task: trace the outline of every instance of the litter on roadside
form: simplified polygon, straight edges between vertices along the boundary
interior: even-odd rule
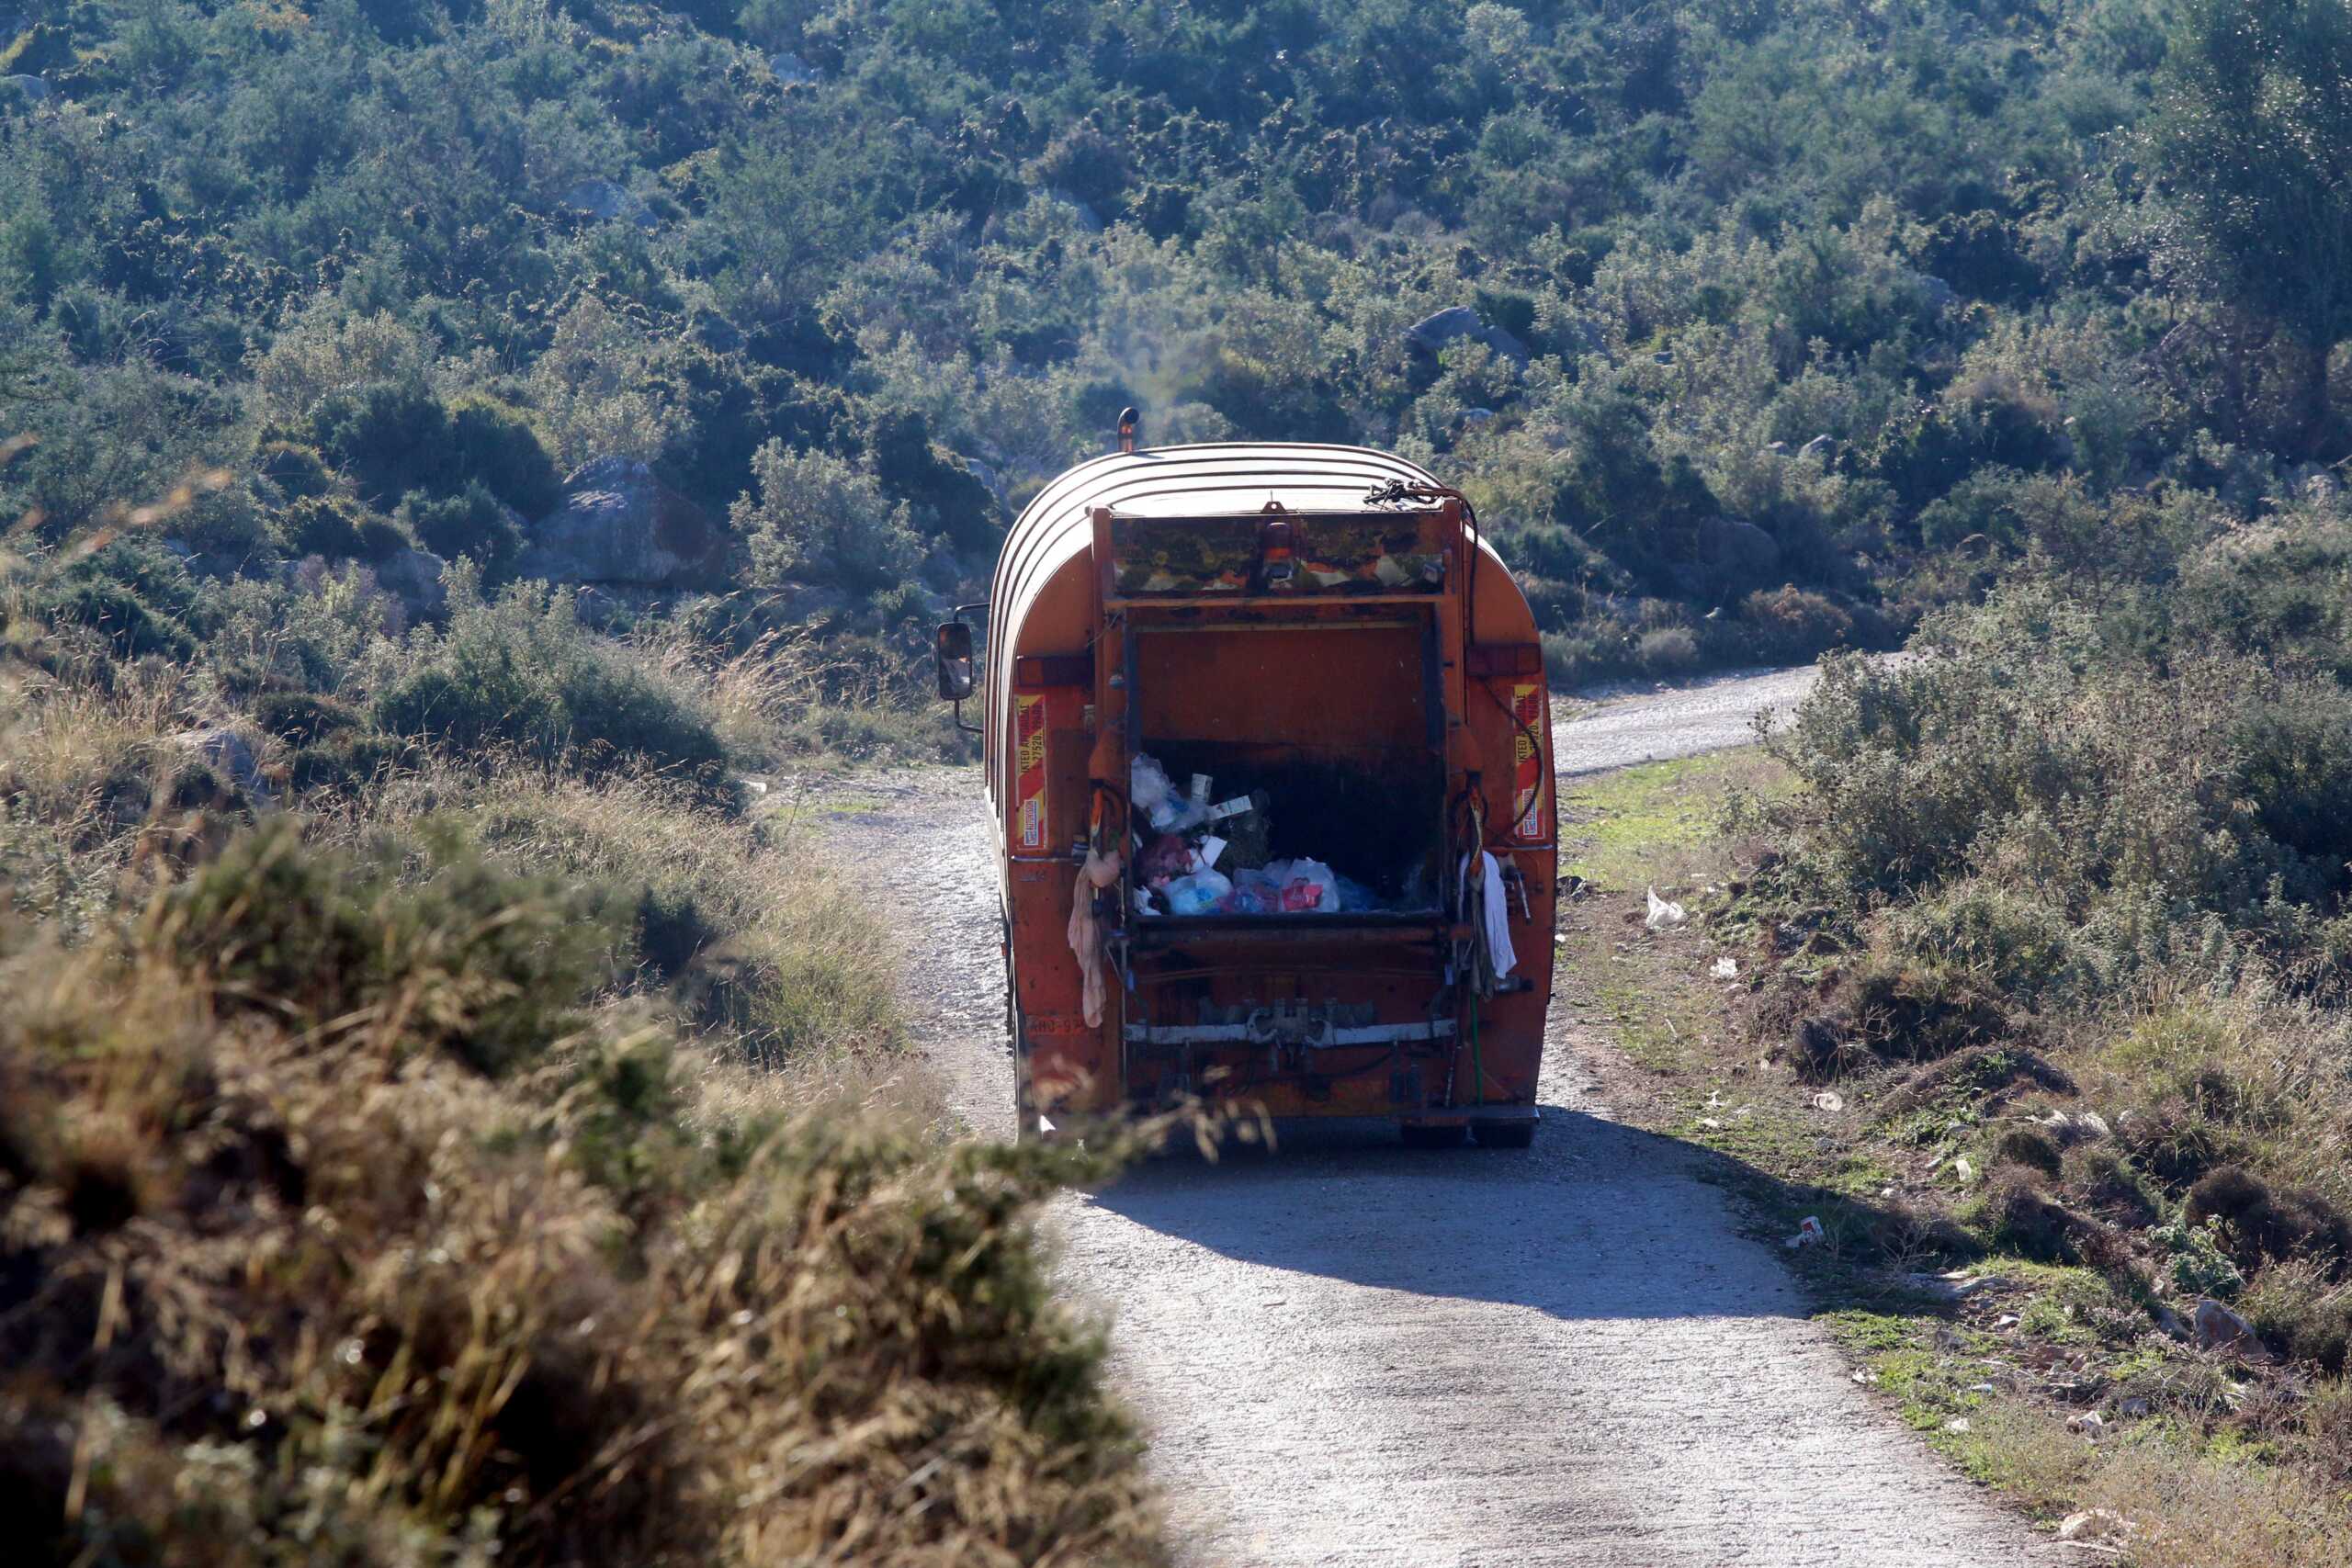
[[[1792,1251],[1820,1244],[1825,1238],[1824,1227],[1817,1217],[1809,1215],[1803,1220],[1795,1235],[1787,1239],[1784,1246]]]
[[[1654,931],[1679,928],[1688,919],[1684,905],[1661,898],[1654,886],[1647,889],[1647,911],[1645,925],[1647,929]]]

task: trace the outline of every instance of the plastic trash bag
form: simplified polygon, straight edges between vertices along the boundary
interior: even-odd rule
[[[1162,765],[1148,754],[1137,754],[1131,764],[1130,802],[1135,812],[1143,816],[1154,828],[1163,831],[1173,830],[1178,815],[1178,802],[1173,784]]]
[[[1239,914],[1270,914],[1281,911],[1281,888],[1260,870],[1243,870],[1234,874],[1234,889],[1226,905],[1229,912]]]
[[[1212,868],[1181,877],[1170,883],[1165,891],[1171,913],[1179,916],[1205,914],[1216,911],[1233,892],[1233,883],[1227,877]]]
[[[1343,908],[1337,875],[1329,865],[1309,858],[1270,862],[1263,871],[1281,891],[1281,908],[1285,912],[1339,913]]]
[[[1192,869],[1194,851],[1182,838],[1173,833],[1167,833],[1157,838],[1140,855],[1136,868],[1141,878],[1148,885],[1157,886],[1167,881],[1187,874]]]
[[[1688,917],[1684,905],[1661,898],[1653,886],[1648,888],[1645,927],[1653,931],[1677,928],[1683,924]]]

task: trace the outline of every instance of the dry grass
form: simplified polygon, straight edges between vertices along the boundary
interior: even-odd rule
[[[113,1564],[1154,1563],[1162,1558],[1135,1431],[1101,1389],[1096,1334],[1055,1303],[1029,1228],[1035,1205],[1067,1183],[1104,1178],[1124,1149],[1047,1151],[950,1144],[937,1087],[905,1051],[876,918],[784,818],[730,810],[715,731],[742,758],[795,750],[779,734],[876,672],[775,645],[723,663],[595,637],[556,607],[471,605],[449,637],[394,648],[367,627],[298,628],[291,652],[259,639],[301,603],[244,604],[236,635],[158,637],[172,657],[119,658],[105,626],[42,613],[0,582],[0,1517],[28,1560]],[[300,817],[226,786],[174,734],[331,689],[343,729],[254,739]],[[368,730],[371,694],[424,671],[481,710],[481,744],[355,747],[351,765],[302,767]],[[594,730],[595,746],[508,735],[452,638]]]
[[[1052,1303],[1028,1231],[1031,1206],[1064,1180],[1101,1175],[1104,1156],[937,1144],[872,1107],[902,1108],[903,1086],[884,1073],[788,1114],[775,1088],[609,1010],[584,1016],[519,947],[496,969],[365,899],[324,921],[384,919],[383,961],[343,987],[277,995],[243,912],[263,913],[261,857],[232,858],[164,902],[119,952],[21,952],[0,978],[0,1506],[37,1560],[211,1563],[332,1562],[1113,1563],[1159,1560],[1134,1433],[1100,1393],[1097,1344]],[[209,953],[254,952],[231,991],[205,977]],[[509,1042],[490,1076],[461,1045],[493,1025]],[[503,907],[526,925],[558,916],[526,882]],[[324,865],[305,896],[331,901],[348,872]]]
[[[70,938],[85,938],[119,903],[136,903],[190,843],[214,830],[202,819],[207,807],[234,807],[228,789],[170,739],[189,725],[199,701],[183,671],[170,666],[125,667],[102,684],[56,678],[27,668],[0,665],[0,888],[17,915],[52,922]]]
[[[1973,1467],[1985,1478],[2048,1513],[2101,1510],[2122,1523],[2099,1539],[2138,1568],[2345,1568],[2352,1562],[2352,1538],[2343,1530],[2343,1501],[2306,1472],[2191,1453],[2158,1441],[2121,1440],[2098,1447],[2069,1435],[2040,1413],[2019,1405],[2001,1405],[1973,1417],[1979,1434],[1968,1451]]]
[[[640,637],[637,646],[650,666],[712,715],[717,731],[738,757],[764,763],[853,759],[868,761],[958,761],[971,750],[946,706],[932,698],[928,660],[910,650],[904,639],[861,639],[845,648],[808,626],[788,626],[761,637],[741,652],[722,656],[673,627]]]
[[[489,852],[516,868],[604,885],[637,900],[640,960],[661,967],[659,978],[682,985],[693,1013],[763,1061],[832,1059],[894,1047],[901,1037],[891,998],[893,972],[873,910],[818,857],[809,837],[779,817],[741,818],[682,805],[653,782],[621,780],[592,784],[508,776],[475,796],[464,812],[474,835]],[[400,824],[415,796],[401,794],[386,802],[385,819]]]

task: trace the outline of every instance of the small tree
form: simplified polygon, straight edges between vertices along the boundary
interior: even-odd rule
[[[2177,259],[2238,300],[2281,322],[2306,344],[2320,348],[2352,334],[2352,9],[2341,0],[2186,0],[2169,51],[2158,111],[2144,135],[2144,146],[2176,222],[2171,246]]]
[[[837,586],[862,599],[899,583],[912,571],[923,554],[904,502],[893,504],[871,472],[822,451],[796,451],[772,439],[754,455],[752,468],[760,500],[741,496],[730,512],[731,524],[749,542],[754,583],[770,587],[787,580]]]
[[[531,371],[532,391],[550,427],[560,462],[570,468],[596,457],[616,456],[651,463],[684,429],[686,421],[664,376],[665,357],[660,345],[638,324],[590,295],[575,304],[558,324],[549,346]]]

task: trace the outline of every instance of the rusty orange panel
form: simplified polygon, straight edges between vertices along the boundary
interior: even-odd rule
[[[1402,621],[1361,628],[1259,630],[1222,628],[1139,630],[1137,693],[1148,739],[1173,738],[1236,743],[1270,742],[1302,749],[1428,749],[1423,688],[1423,629]]]

